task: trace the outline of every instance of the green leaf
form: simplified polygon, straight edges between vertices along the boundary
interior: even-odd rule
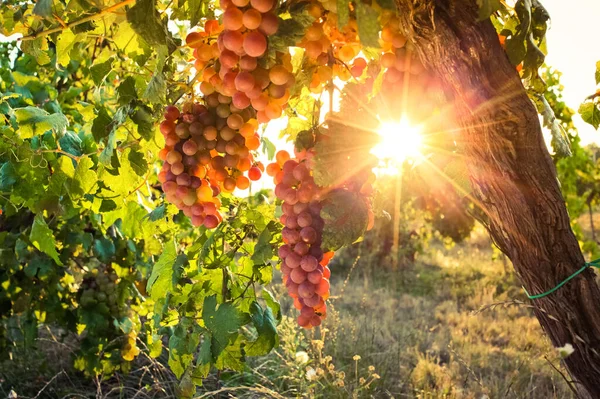
[[[348,0],[337,0],[337,5],[338,29],[342,29],[348,24],[349,20],[350,13],[349,4]]]
[[[155,4],[155,0],[138,0],[133,7],[127,10],[127,19],[130,23],[134,31],[150,45],[167,45],[171,40],[166,25],[161,20]]]
[[[593,101],[589,101],[584,103],[580,106],[578,111],[582,118],[585,122],[591,125],[597,130],[600,125],[600,110],[597,104],[596,105]]]
[[[109,58],[109,59],[102,63],[95,64],[90,67],[90,72],[92,79],[96,86],[99,86],[110,72],[112,70],[113,58]]]
[[[5,162],[0,168],[0,191],[9,191],[13,185],[17,182],[18,176],[16,170],[11,162]]]
[[[46,37],[39,37],[35,39],[22,42],[21,46],[21,50],[26,54],[30,55],[35,58],[39,65],[45,65],[51,62],[51,58],[48,54],[49,47],[48,42]]]
[[[143,154],[135,150],[131,150],[128,155],[128,159],[131,167],[138,176],[144,176],[148,170],[148,163],[145,158]]]
[[[169,360],[168,362],[171,369],[175,374],[179,378],[191,364],[193,360],[194,354],[199,344],[199,334],[195,331],[190,333],[190,328],[197,327],[189,321],[191,320],[183,317],[180,322],[175,328],[169,340]]]
[[[143,99],[155,104],[166,104],[166,96],[167,88],[165,80],[163,76],[159,74],[155,74],[151,79],[146,89],[143,94]]]
[[[80,159],[75,171],[71,184],[69,186],[69,192],[74,198],[78,198],[86,194],[91,193],[92,189],[97,185],[97,175],[94,169],[95,169],[94,163],[88,156]]]
[[[29,238],[36,248],[50,256],[57,264],[62,266],[63,264],[59,258],[56,249],[56,244],[52,230],[49,228],[41,214],[37,214],[34,220],[31,230]]]
[[[216,360],[215,364],[216,368],[221,370],[226,369],[242,372],[245,366],[245,351],[244,349],[246,341],[245,337],[241,335],[237,335],[237,338],[229,346],[224,349]]]
[[[599,85],[600,83],[600,61],[597,61],[596,64],[595,80],[597,85]]]
[[[151,113],[151,110],[146,107],[140,106],[136,110],[130,117],[133,122],[138,126],[137,130],[140,135],[146,140],[150,140],[154,137],[155,131],[154,120]]]
[[[275,315],[275,316],[277,320],[281,320],[282,316],[279,301],[278,303],[274,296],[267,288],[263,288],[261,292],[262,297],[267,305]]]
[[[142,179],[137,173],[134,168],[134,167],[141,171],[141,165],[132,165],[129,159],[129,154],[134,150],[127,148],[119,159],[121,164],[118,168],[118,174],[114,175],[108,172],[104,173],[103,177],[105,185],[114,193],[116,194],[125,196],[129,194],[137,187],[138,187]]]
[[[119,108],[112,118],[110,116],[105,107],[99,108],[98,115],[94,120],[91,131],[96,142],[101,142],[115,132],[118,127],[125,122],[130,109],[129,105],[126,105]]]
[[[208,1],[204,0],[177,0],[177,7],[172,7],[173,13],[170,19],[178,19],[184,21],[189,21],[190,26],[193,27],[197,25],[201,18],[212,16]]]
[[[276,148],[275,144],[270,141],[267,137],[263,136],[261,139],[263,145],[262,146],[262,150],[267,153],[268,160],[272,160],[275,156]]]
[[[43,109],[31,106],[14,109],[14,113],[20,129],[18,131],[21,138],[30,138],[36,135],[42,134],[50,130],[61,133],[64,132],[69,124],[67,118],[61,113],[50,114]]]
[[[296,8],[287,13],[280,15],[280,21],[279,28],[276,34],[269,37],[269,52],[280,51],[286,51],[291,46],[296,46],[298,42],[302,39],[308,27],[314,22],[314,18],[309,14],[304,5]]]
[[[256,265],[263,265],[268,263],[272,258],[274,254],[273,251],[273,246],[271,243],[273,236],[272,231],[276,231],[277,222],[271,221],[260,234],[257,242],[254,249],[251,259]]]
[[[326,250],[337,250],[343,246],[351,244],[360,238],[365,232],[368,222],[368,209],[364,198],[359,194],[344,190],[334,190],[327,195],[323,201],[323,207],[321,211],[321,216],[325,223],[323,234],[323,248]]]
[[[167,205],[163,204],[153,210],[146,216],[150,221],[154,222],[158,220],[160,220],[164,218],[166,214],[166,206]]]
[[[51,18],[52,16],[52,4],[53,0],[37,0],[34,7],[32,11],[34,15],[37,15],[46,18]]]
[[[229,341],[237,334],[239,329],[245,324],[244,319],[240,311],[234,307],[231,303],[224,303],[217,306],[217,301],[216,296],[205,297],[202,312],[202,318],[206,327],[211,333],[212,338],[211,349],[213,358],[217,358],[225,348],[229,345]]]
[[[276,322],[270,307],[263,309],[261,307],[257,302],[253,302],[250,306],[250,313],[253,324],[256,329],[258,336],[256,340],[248,344],[246,348],[246,354],[249,356],[258,356],[267,354],[277,345],[278,341]]]
[[[481,21],[487,19],[495,12],[501,9],[502,7],[500,0],[476,0],[479,7],[479,20]]]
[[[356,2],[356,17],[357,21],[359,38],[363,46],[370,47],[379,47],[379,33],[381,29],[378,12],[370,6],[362,2]]]
[[[200,346],[200,348],[196,362],[196,366],[194,372],[194,378],[204,379],[208,374],[210,370],[210,366],[213,361],[211,347],[211,342],[212,340],[210,336],[205,336]]]
[[[83,39],[86,36],[82,34],[76,35],[69,29],[67,29],[62,31],[58,38],[56,42],[56,54],[58,63],[64,67],[68,66],[70,59],[69,54],[75,44]]]
[[[82,143],[81,139],[75,134],[73,132],[67,131],[65,135],[58,140],[61,149],[66,152],[75,156],[82,156],[82,151],[81,147]]]
[[[137,94],[135,82],[135,78],[128,76],[117,88],[118,97],[120,105],[124,105],[129,103],[133,100],[137,99]]]
[[[99,239],[94,240],[93,249],[94,254],[100,261],[104,263],[108,263],[112,259],[116,252],[115,246],[112,240],[104,237],[100,237]]]
[[[41,277],[49,275],[52,271],[54,265],[52,261],[53,260],[46,256],[41,256],[37,254],[33,254],[31,259],[29,263],[25,266],[24,271],[28,277],[32,277],[36,276]]]
[[[152,271],[147,283],[147,290],[152,298],[156,300],[175,290],[175,287],[181,273],[181,268],[185,259],[177,256],[175,242],[170,240],[166,245],[158,260],[153,266]]]

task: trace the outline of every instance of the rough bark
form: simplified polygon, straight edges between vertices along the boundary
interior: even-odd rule
[[[525,288],[532,294],[545,292],[583,266],[585,261],[569,223],[569,217],[557,182],[556,171],[545,145],[537,113],[526,93],[519,77],[501,47],[495,30],[490,21],[477,22],[477,7],[474,0],[443,1],[439,0],[396,0],[403,24],[408,31],[424,64],[440,77],[446,89],[454,95],[456,115],[461,127],[462,145],[476,199],[488,217],[490,234],[499,247],[511,260]],[[576,351],[564,361],[582,397],[600,398],[600,291],[594,280],[594,274],[589,268],[556,292],[533,302],[536,315],[553,344],[558,347],[570,343]]]

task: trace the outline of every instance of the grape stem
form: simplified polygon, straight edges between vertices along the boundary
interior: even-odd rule
[[[57,27],[41,31],[28,36],[17,39],[17,41],[29,41],[34,40],[38,38],[62,31],[73,27],[102,17],[119,9],[135,2],[137,0],[125,0],[121,2],[109,7],[102,10],[95,14],[90,15],[74,21],[64,24],[64,22]]]

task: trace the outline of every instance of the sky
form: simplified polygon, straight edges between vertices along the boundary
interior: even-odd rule
[[[600,60],[600,44],[598,40],[598,24],[600,20],[600,0],[541,0],[551,16],[550,28],[547,33],[547,39],[548,55],[545,63],[564,73],[560,81],[564,86],[563,96],[567,105],[576,110],[586,97],[596,92],[595,75],[595,63]],[[596,131],[592,126],[582,121],[577,114],[574,118],[574,123],[578,130],[583,146],[592,142],[600,143],[600,131]]]

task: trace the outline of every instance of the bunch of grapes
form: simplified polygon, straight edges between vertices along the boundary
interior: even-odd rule
[[[231,193],[237,188],[242,190],[248,188],[251,180],[258,180],[262,174],[262,164],[255,161],[251,151],[258,149],[260,142],[256,130],[258,124],[250,110],[241,110],[231,104],[231,97],[214,93],[205,97],[206,105],[198,103],[184,105],[182,114],[176,106],[167,106],[160,129],[165,137],[165,146],[158,155],[164,160],[163,167],[158,177],[167,199],[181,209],[186,216],[190,217],[193,225],[214,228],[223,220],[219,210],[221,204],[218,195],[222,192]]]
[[[358,36],[357,24],[355,19],[350,19],[349,23],[340,30],[337,23],[337,16],[334,9],[328,8],[326,3],[314,1],[308,6],[308,13],[316,19],[307,30],[303,38],[298,45],[304,49],[307,57],[315,67],[313,72],[309,89],[314,93],[320,93],[326,85],[335,77],[343,81],[349,80],[351,76],[360,77],[367,65],[366,59],[359,56],[361,46]]]
[[[259,123],[266,123],[281,116],[290,96],[290,88],[296,82],[292,73],[291,55],[287,54],[275,54],[275,65],[269,68],[261,66],[261,59],[267,56],[267,37],[276,33],[279,26],[279,19],[274,11],[275,2],[271,0],[228,0],[220,2],[223,9],[223,28],[215,42],[211,44],[198,40],[200,32],[190,33],[188,43],[195,47],[196,67],[203,67],[216,55],[219,61],[203,70],[200,91],[206,96],[215,93],[231,97],[233,105],[239,109],[252,108],[256,113],[256,117]],[[210,31],[216,32],[217,28]],[[205,37],[210,40],[210,35]]]
[[[204,30],[189,33],[186,38],[186,44],[193,49],[194,66],[197,71],[204,71],[212,69],[215,60],[219,58],[220,51],[217,44],[216,39],[223,28],[219,21],[215,20],[207,20],[204,25]]]
[[[104,269],[94,269],[85,276],[81,288],[81,295],[79,301],[83,309],[93,309],[106,316],[111,315],[116,318],[127,317],[127,311],[119,299],[118,286],[119,278],[113,270],[109,268]]]
[[[279,151],[276,156],[277,162],[268,165],[267,173],[273,177],[276,184],[275,191],[276,196],[283,201],[282,206],[283,214],[279,220],[284,226],[282,233],[284,244],[278,250],[284,282],[290,295],[294,300],[294,306],[301,311],[297,321],[301,327],[310,328],[321,325],[322,319],[326,317],[326,306],[325,301],[329,296],[330,283],[329,285],[330,271],[327,266],[334,252],[324,252],[322,245],[322,235],[324,223],[320,216],[321,206],[319,199],[319,188],[315,183],[310,171],[308,157],[302,154],[295,159],[290,159],[290,155],[285,151]]]
[[[400,32],[400,24],[398,18],[393,16],[386,23],[381,32],[381,43],[384,52],[381,54],[380,61],[381,66],[387,69],[384,78],[388,83],[393,84],[401,81],[404,73],[410,73],[416,75],[420,74],[423,70],[423,66],[417,58],[413,56],[412,51],[406,47],[407,38]]]

